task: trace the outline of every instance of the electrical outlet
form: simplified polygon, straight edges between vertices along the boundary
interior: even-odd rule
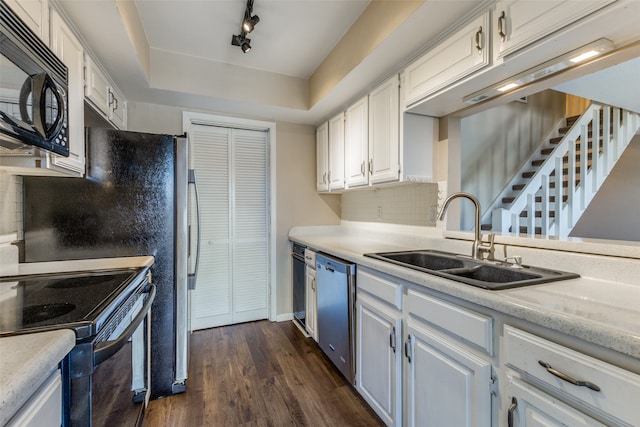
[[[377,209],[377,219],[380,219],[380,221],[383,217],[382,206],[378,206]]]

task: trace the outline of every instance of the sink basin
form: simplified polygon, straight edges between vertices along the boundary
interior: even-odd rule
[[[377,259],[467,284],[490,290],[498,290],[545,283],[579,277],[578,274],[529,266],[517,266],[499,262],[478,260],[447,252],[431,250],[417,250],[400,252],[373,253],[365,254],[365,256]]]
[[[470,269],[458,272],[449,272],[454,275],[483,282],[500,283],[518,282],[528,280],[537,279],[541,277],[540,275],[531,274],[521,271],[522,269],[499,267],[488,265],[480,265]]]
[[[408,252],[388,253],[380,256],[380,258],[389,261],[402,265],[403,264],[407,264],[429,270],[440,270],[461,268],[466,265],[459,259],[449,256],[438,255],[429,251],[412,251]]]

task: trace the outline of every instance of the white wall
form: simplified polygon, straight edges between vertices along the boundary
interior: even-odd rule
[[[488,207],[522,165],[540,144],[543,137],[550,131],[554,124],[564,116],[565,102],[565,94],[548,90],[528,97],[527,103],[513,102],[461,119],[461,173],[460,180],[461,190],[475,195],[479,200],[483,209]],[[473,229],[474,215],[472,203],[464,202],[461,206],[461,229],[468,230]]]
[[[438,188],[437,184],[429,183],[408,183],[390,187],[381,186],[377,187],[369,187],[347,191],[342,196],[342,204],[341,219],[351,221],[375,222],[421,226],[436,226],[436,219]]]
[[[22,177],[3,173],[0,173],[0,235],[11,234],[17,234],[18,241],[23,238],[23,221],[22,216],[23,204],[22,181]]]
[[[632,241],[640,241],[640,168],[640,134],[637,134],[629,145],[580,219],[569,236],[578,237],[608,239]]]
[[[290,247],[288,240],[288,232],[295,225],[331,225],[340,223],[341,200],[339,195],[319,196],[315,190],[315,130],[314,126],[285,123],[276,123],[276,186],[275,190],[276,208],[276,230],[275,240],[276,246],[276,283],[272,285],[277,294],[276,314],[285,318],[292,310],[291,264]],[[182,108],[140,103],[129,103],[128,108],[128,126],[131,131],[174,134],[182,134]],[[217,115],[221,114],[214,112],[208,112]]]

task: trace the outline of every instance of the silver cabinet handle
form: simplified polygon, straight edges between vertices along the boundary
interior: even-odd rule
[[[406,342],[405,343],[404,350],[405,348],[405,355],[407,358],[409,363],[411,363],[411,356],[409,353],[410,346],[411,340],[411,336],[409,335]]]
[[[396,350],[396,330],[395,325],[390,332],[389,339],[389,344],[395,354]]]
[[[327,174],[325,171],[323,174],[323,183],[326,183],[327,181]]]
[[[365,176],[365,161],[363,160],[361,164],[361,172],[362,176]]]
[[[327,174],[327,179],[330,184],[331,182],[331,172],[330,170]]]
[[[506,16],[504,11],[502,11],[501,14],[498,19],[498,34],[503,42],[506,40]]]
[[[576,386],[583,386],[595,391],[601,391],[600,387],[593,383],[587,381],[577,380],[567,374],[562,372],[555,369],[548,363],[541,360],[537,362],[551,374],[559,378]]]
[[[479,27],[479,30],[476,32],[475,37],[475,47],[477,50],[479,54],[481,54],[483,49],[482,42],[482,31],[483,31],[482,27]]]
[[[372,175],[373,173],[373,159],[370,159],[369,162],[369,174]]]
[[[515,411],[517,407],[517,399],[514,397],[512,397],[512,402],[508,409],[508,414],[507,412],[508,418],[508,424],[507,422],[508,427],[513,427],[513,416]]]

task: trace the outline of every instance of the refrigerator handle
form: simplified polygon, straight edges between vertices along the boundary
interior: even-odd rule
[[[189,290],[194,290],[196,285],[197,276],[199,265],[200,252],[201,230],[200,210],[196,178],[194,169],[189,169],[188,174],[188,185],[193,185],[194,189],[196,208],[197,227],[196,248],[196,255],[194,269],[193,273],[188,273],[187,280]],[[191,237],[191,233],[189,231],[189,238]],[[189,243],[189,249],[191,246]]]

